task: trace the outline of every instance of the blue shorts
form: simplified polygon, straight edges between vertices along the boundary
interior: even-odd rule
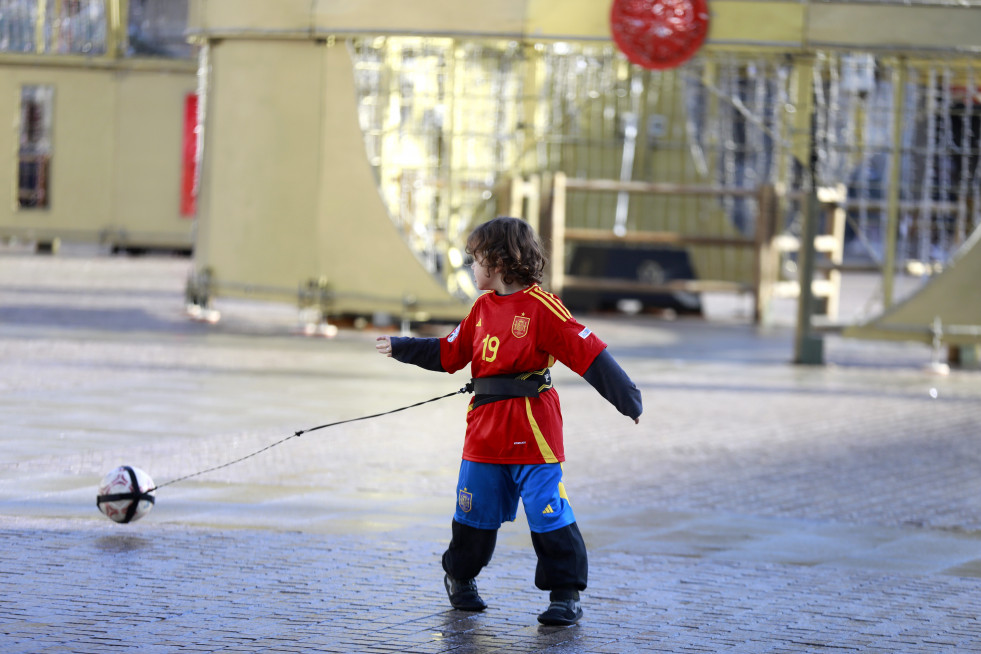
[[[544,533],[564,527],[576,521],[562,481],[562,469],[560,463],[542,464],[494,464],[473,462],[464,460],[461,464],[458,483],[457,504],[454,519],[458,522],[480,529],[499,529],[504,522],[513,521],[516,516],[519,497],[524,507],[530,531],[537,533]]]

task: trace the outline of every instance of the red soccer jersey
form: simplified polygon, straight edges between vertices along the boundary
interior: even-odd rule
[[[451,374],[470,363],[473,378],[541,370],[558,360],[581,376],[607,345],[576,320],[556,296],[535,285],[505,297],[492,292],[481,295],[475,302],[469,314],[449,336],[440,339],[441,366]],[[561,410],[557,392],[553,389],[544,391],[536,398],[516,397],[469,408],[463,459],[477,462],[519,464],[551,463],[565,461]]]

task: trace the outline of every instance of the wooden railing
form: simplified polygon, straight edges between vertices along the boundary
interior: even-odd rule
[[[803,193],[785,194],[769,184],[756,189],[699,185],[570,178],[559,172],[552,174],[543,194],[539,176],[514,181],[506,203],[512,215],[524,217],[539,230],[548,251],[549,264],[546,273],[551,290],[560,295],[568,289],[620,292],[655,293],[690,292],[727,292],[752,294],[754,303],[754,322],[766,322],[774,298],[799,296],[799,281],[783,278],[781,260],[801,247],[798,238],[778,232],[786,200],[803,198]],[[712,234],[694,234],[671,231],[614,231],[612,223],[609,229],[568,227],[566,219],[566,204],[568,191],[699,197],[728,197],[755,198],[757,206],[756,227],[752,237]],[[567,243],[591,244],[658,245],[685,247],[712,246],[753,251],[753,277],[751,282],[720,278],[674,279],[656,283],[633,279],[569,275],[565,256]],[[826,314],[831,321],[837,318],[845,218],[843,194],[836,189],[834,194],[825,189],[819,198],[823,210],[828,212],[830,231],[815,238],[815,250],[826,255],[829,263],[821,268],[823,277],[812,281],[814,296],[824,300]]]

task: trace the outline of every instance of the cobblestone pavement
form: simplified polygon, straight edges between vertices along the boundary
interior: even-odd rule
[[[711,320],[579,316],[603,338],[644,392],[646,410],[639,426],[620,416],[586,384],[560,365],[554,375],[564,406],[567,434],[566,482],[590,551],[590,586],[583,597],[585,617],[575,628],[542,628],[534,619],[547,600],[533,585],[534,557],[523,518],[504,528],[494,560],[477,581],[491,608],[478,615],[451,610],[442,591],[439,555],[448,540],[466,399],[457,396],[396,414],[305,434],[234,465],[159,489],[155,509],[139,523],[118,526],[97,513],[94,495],[100,476],[119,464],[139,465],[159,484],[239,458],[311,426],[384,411],[455,391],[466,378],[428,373],[374,354],[375,329],[343,329],[333,340],[300,337],[295,307],[238,300],[219,300],[224,319],[215,326],[187,321],[180,301],[188,260],[63,254],[55,258],[0,251],[0,652],[540,652],[981,652],[981,449],[979,445],[981,374],[956,370],[944,378],[927,372],[931,351],[919,345],[856,342],[828,336],[825,367],[792,367],[792,331],[785,323],[762,331],[748,324],[737,300],[721,299]]]

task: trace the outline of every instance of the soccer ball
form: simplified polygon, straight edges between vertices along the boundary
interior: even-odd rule
[[[144,471],[133,466],[119,466],[104,476],[99,486],[97,497],[97,506],[101,512],[114,521],[120,523],[134,522],[149,513],[155,503],[153,479]]]

